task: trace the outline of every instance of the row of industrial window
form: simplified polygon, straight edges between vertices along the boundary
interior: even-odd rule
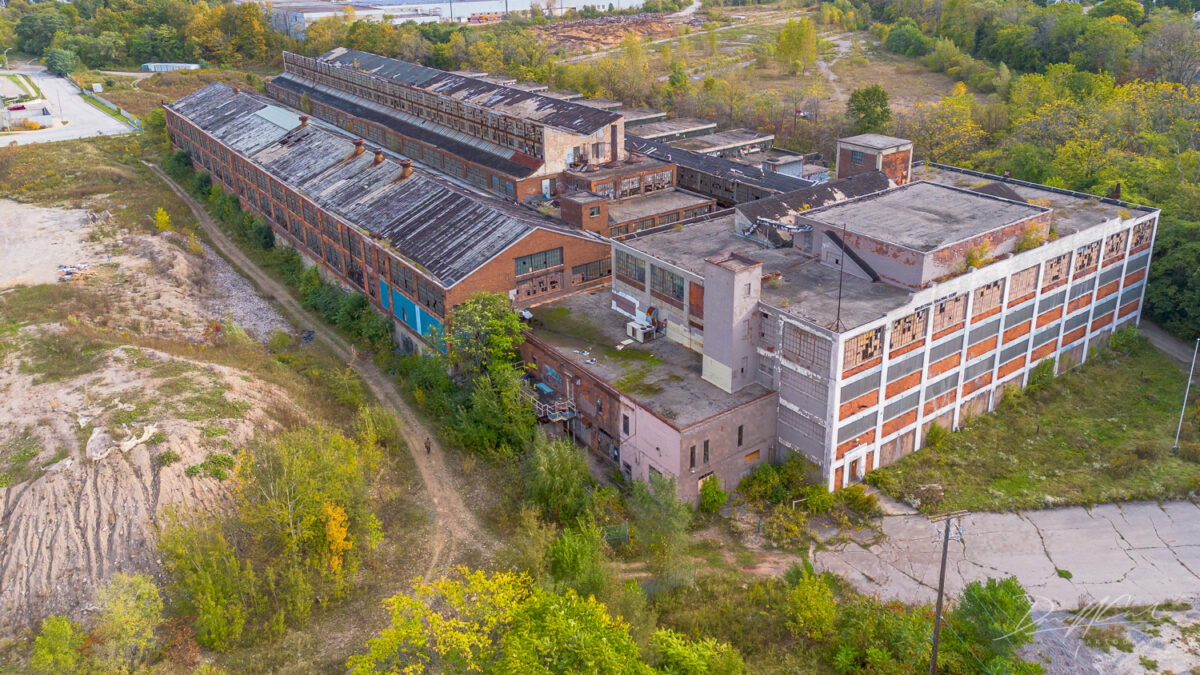
[[[606,258],[572,267],[572,278],[574,283],[581,283],[609,277],[611,276],[611,258]]]
[[[641,259],[620,250],[616,250],[614,255],[615,261],[615,274],[629,281],[635,282],[644,288],[646,278],[645,271],[645,262]]]
[[[651,291],[659,294],[666,299],[675,301],[682,304],[685,296],[685,280],[682,276],[651,264]]]
[[[515,258],[515,273],[518,277],[524,275],[563,265],[563,249],[560,247],[555,249],[539,252]]]

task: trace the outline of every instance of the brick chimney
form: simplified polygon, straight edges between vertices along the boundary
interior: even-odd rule
[[[378,148],[374,150],[374,160],[373,164],[376,165],[383,163],[384,159],[384,153],[382,149]]]
[[[233,94],[237,96],[240,92],[240,87],[234,85],[233,90]]]
[[[351,157],[356,157],[362,154],[365,150],[365,141],[362,139],[354,139],[353,143],[354,147]]]

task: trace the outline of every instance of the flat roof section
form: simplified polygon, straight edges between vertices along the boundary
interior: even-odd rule
[[[619,106],[608,110],[624,116],[626,126],[637,125],[643,122],[649,122],[664,119],[666,115],[665,111],[655,109],[648,107],[631,107]]]
[[[591,98],[589,99],[581,98],[573,101],[574,103],[596,109],[608,111],[623,106],[621,102],[616,100],[601,98]]]
[[[653,158],[644,158],[633,161],[626,160],[615,165],[591,165],[595,170],[579,171],[570,171],[569,175],[579,180],[594,181],[625,176],[634,173],[659,168],[669,168],[672,164]]]
[[[529,92],[545,94],[548,90],[548,86],[540,83],[532,82],[515,82],[507,86],[516,89]]]
[[[879,134],[862,134],[858,135],[839,139],[839,143],[849,144],[876,150],[884,150],[904,145],[911,145],[912,141],[895,137]]]
[[[773,141],[774,135],[747,129],[733,129],[725,131],[674,141],[670,143],[673,147],[701,153],[711,153],[740,148],[752,144]]]
[[[730,394],[703,380],[701,355],[662,336],[646,344],[633,343],[618,351],[615,347],[628,339],[625,330],[627,317],[611,309],[611,290],[603,289],[577,294],[534,308],[535,325],[530,329],[533,335],[554,347],[568,360],[618,389],[680,430],[773,393],[756,383]]]
[[[581,93],[569,90],[558,90],[549,89],[540,92],[538,92],[545,96],[565,101],[577,101],[584,97]]]
[[[641,139],[656,140],[666,137],[674,137],[682,134],[689,135],[699,135],[716,131],[716,123],[696,118],[675,118],[658,121],[653,121],[636,124],[636,129],[627,129],[627,134],[634,134]]]
[[[833,330],[840,311],[840,321],[844,330],[851,330],[906,304],[911,296],[909,291],[883,283],[875,283],[849,274],[841,275],[838,269],[821,264],[818,258],[808,256],[793,248],[769,248],[737,234],[732,212],[686,224],[680,229],[666,227],[650,232],[641,232],[622,239],[619,243],[704,277],[707,258],[733,253],[761,262],[763,275],[780,274],[777,281],[762,283],[761,301],[786,313],[814,324]]]
[[[615,225],[638,220],[683,209],[693,208],[714,202],[712,198],[700,196],[684,190],[676,189],[672,190],[662,190],[646,195],[641,195],[615,202],[610,203],[608,210],[610,224]]]
[[[913,165],[912,178],[965,189],[998,192],[991,184],[998,184],[1008,188],[1023,200],[1045,205],[1054,210],[1054,226],[1061,236],[1072,234],[1123,216],[1122,212],[1132,211],[1153,212],[1154,208],[1106,199],[1092,195],[1038,185],[1013,179],[942,165],[918,163]]]
[[[804,218],[917,251],[928,252],[1038,215],[1048,210],[1044,207],[1020,203],[938,183],[915,181],[902,186],[812,210],[804,214]]]

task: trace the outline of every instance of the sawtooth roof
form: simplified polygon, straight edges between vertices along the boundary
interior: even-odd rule
[[[416,170],[407,178],[401,178],[403,168],[400,161],[386,154],[379,164],[369,150],[355,155],[354,137],[315,122],[286,129],[278,123],[289,118],[275,111],[295,113],[271,100],[215,82],[183,98],[168,107],[242,154],[246,159],[350,225],[366,232],[371,238],[385,242],[448,289],[523,237],[540,228],[572,236],[599,240],[595,235],[555,223],[524,207],[474,193],[438,177]]]
[[[330,65],[349,68],[387,78],[402,84],[434,93],[468,104],[513,117],[532,121],[580,134],[591,134],[621,119],[619,114],[499,84],[343,47],[337,47],[317,58]]]

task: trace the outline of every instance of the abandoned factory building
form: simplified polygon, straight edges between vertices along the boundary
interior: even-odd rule
[[[538,308],[524,355],[543,391],[542,409],[567,412],[581,441],[632,477],[676,475],[681,497],[695,499],[704,480],[717,480],[728,490],[762,461],[780,462],[796,452],[813,462],[831,491],[860,480],[867,472],[921,448],[931,424],[954,430],[968,417],[995,409],[1007,389],[1026,385],[1032,368],[1048,362],[1058,373],[1082,361],[1115,330],[1138,323],[1158,214],[1156,209],[936,164],[912,164],[910,142],[880,137],[854,140],[840,148],[857,160],[848,177],[692,219],[681,226],[652,228],[613,239],[612,286],[555,300]]]

